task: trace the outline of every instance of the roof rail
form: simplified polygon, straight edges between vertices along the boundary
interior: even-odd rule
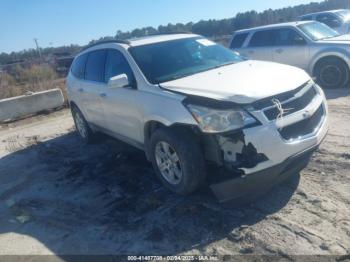
[[[81,52],[87,49],[98,45],[110,43],[114,43],[125,44],[130,45],[130,42],[126,40],[106,40],[102,41],[99,41],[95,43],[85,46],[80,52]]]
[[[165,35],[180,34],[192,34],[192,32],[188,31],[177,31],[175,32],[161,32],[148,34],[143,36],[144,37],[150,36]]]

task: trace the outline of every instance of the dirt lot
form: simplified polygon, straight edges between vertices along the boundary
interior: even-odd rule
[[[161,186],[155,178],[153,171],[142,153],[116,141],[109,140],[93,145],[82,145],[74,131],[71,117],[67,109],[49,115],[30,118],[0,127],[0,254],[164,254],[213,254],[278,254],[283,256],[321,254],[345,255],[350,253],[350,89],[327,92],[330,110],[330,131],[325,141],[307,168],[270,192],[256,203],[241,208],[219,205],[207,189],[186,198],[171,194]]]

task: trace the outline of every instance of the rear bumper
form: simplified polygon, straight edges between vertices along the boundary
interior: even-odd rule
[[[244,202],[263,194],[270,190],[274,186],[285,180],[292,175],[297,174],[306,167],[313,153],[319,147],[317,145],[286,159],[285,161],[277,165],[245,176],[227,180],[210,186],[216,197],[221,202],[233,201],[237,203]]]

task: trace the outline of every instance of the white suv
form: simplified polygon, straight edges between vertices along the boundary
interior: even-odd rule
[[[168,34],[148,37],[126,41],[115,41],[94,45],[82,51],[75,59],[67,79],[67,85],[72,112],[78,132],[85,141],[89,142],[97,131],[110,135],[145,151],[147,159],[151,161],[161,181],[172,191],[182,194],[191,193],[205,182],[209,183],[217,196],[221,201],[239,197],[248,192],[261,190],[273,185],[289,175],[297,172],[305,167],[311,154],[317,147],[325,136],[327,131],[327,106],[323,92],[304,71],[294,67],[267,62],[247,61],[228,49],[198,35],[186,34]],[[208,174],[208,167],[216,167]]]

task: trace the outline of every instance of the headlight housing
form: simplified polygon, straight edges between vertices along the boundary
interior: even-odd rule
[[[257,120],[248,113],[242,109],[234,109],[222,110],[214,109],[198,105],[188,104],[187,107],[190,112],[197,122],[201,130],[206,133],[218,133],[236,130],[250,125],[257,124]]]

